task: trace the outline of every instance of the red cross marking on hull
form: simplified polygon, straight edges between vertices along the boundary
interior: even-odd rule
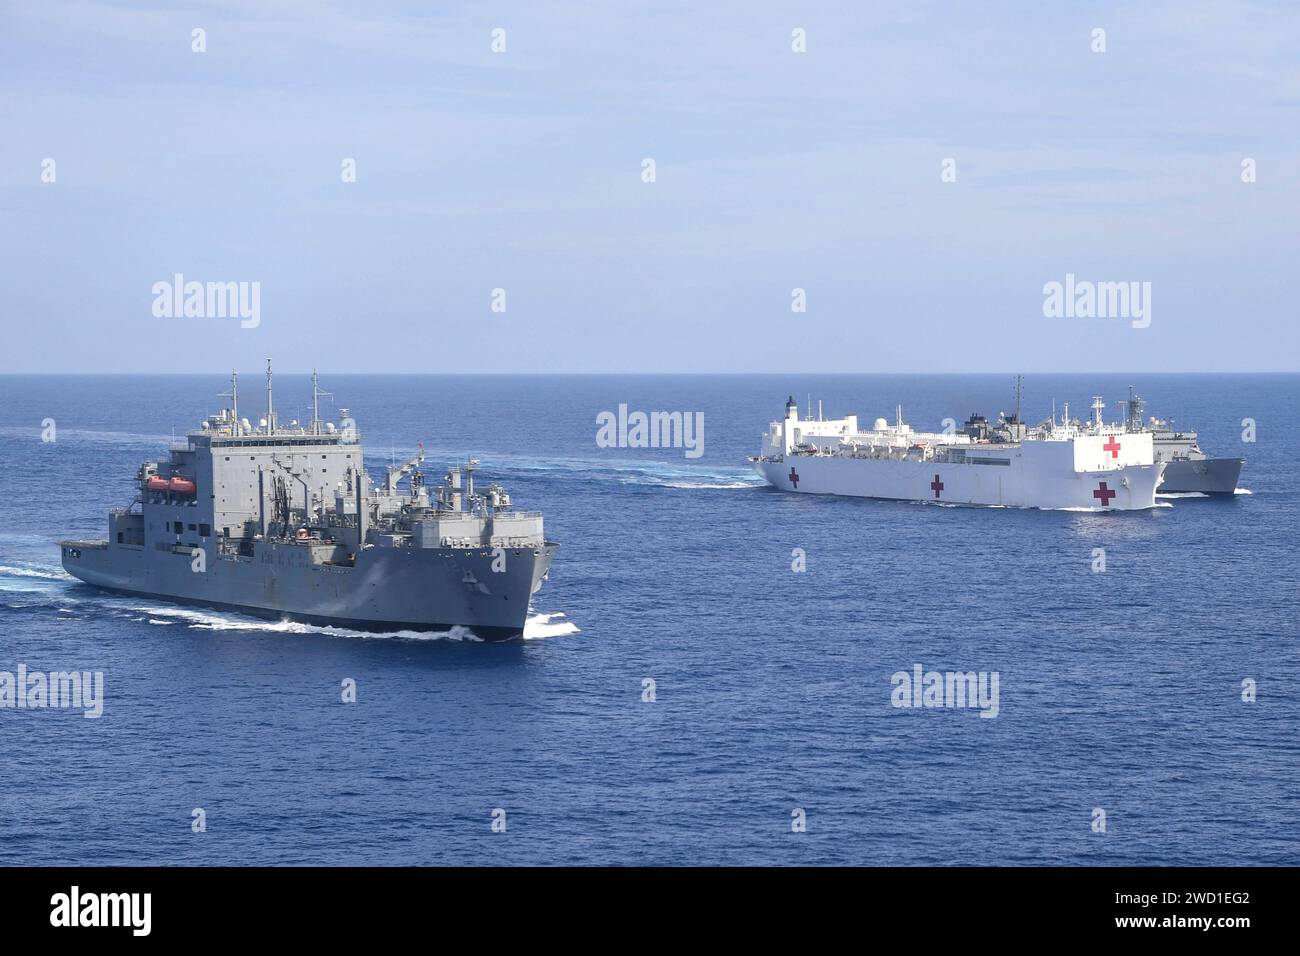
[[[1104,507],[1109,507],[1110,499],[1116,496],[1117,492],[1108,488],[1106,481],[1100,481],[1098,489],[1093,491],[1093,496],[1101,501]]]
[[[790,474],[788,477],[793,487],[797,489],[799,477],[794,467],[792,466]]]
[[[936,499],[940,498],[940,493],[945,487],[938,474],[935,474],[934,479],[930,485]]]

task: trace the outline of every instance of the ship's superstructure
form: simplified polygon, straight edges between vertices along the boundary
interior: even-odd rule
[[[322,421],[319,411],[321,392],[313,372],[311,422],[281,424],[274,411],[271,368],[268,360],[266,414],[256,425],[239,415],[238,378],[232,374],[229,404],[172,447],[166,460],[143,463],[135,477],[139,492],[130,506],[110,512],[107,540],[61,542],[64,568],[83,581],[106,589],[321,624],[372,630],[450,630],[459,626],[486,640],[510,638],[522,634],[531,596],[545,577],[557,545],[545,539],[541,513],[514,511],[509,497],[498,484],[476,493],[474,482],[478,461],[450,468],[441,484],[431,489],[425,482],[422,450],[405,463],[388,467],[382,482],[375,483],[365,468],[360,434],[345,408],[338,423]]]
[[[785,491],[958,504],[1058,509],[1129,510],[1152,508],[1164,465],[1154,460],[1152,436],[1102,428],[1092,434],[1070,424],[1031,432],[1020,421],[1018,412],[990,424],[983,416],[972,415],[957,432],[921,433],[904,424],[900,407],[892,425],[878,418],[870,429],[859,429],[856,415],[840,419],[801,419],[792,397],[783,420],[770,423],[759,454],[751,460],[759,474],[775,487]]]

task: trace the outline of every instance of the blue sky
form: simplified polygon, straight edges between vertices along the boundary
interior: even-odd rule
[[[256,371],[267,354],[285,371],[688,371],[1300,371],[1297,250],[1300,215],[1300,7],[1290,4],[1172,2],[1133,4],[760,2],[360,4],[234,2],[182,5],[52,1],[0,7],[0,278],[5,295],[0,371]],[[1123,319],[1045,318],[1042,286],[1066,277],[1152,283],[1151,326],[1139,330]],[[179,272],[191,280],[260,282],[260,325],[247,329],[231,318],[155,318],[151,286]],[[807,30],[807,53],[791,52],[793,28]],[[207,53],[191,52],[193,28],[206,30]],[[491,30],[505,28],[506,53],[491,52]],[[807,312],[791,312],[793,288],[806,289]],[[357,182],[341,182],[341,162],[356,159]],[[1241,182],[1241,161],[1255,159],[1257,182]],[[492,289],[506,289],[506,312],[491,311]],[[956,160],[957,182],[941,181],[941,161]],[[56,182],[41,183],[43,159],[56,160]],[[1106,29],[1106,52],[1091,51],[1095,27]],[[656,160],[656,182],[641,181],[645,157]]]

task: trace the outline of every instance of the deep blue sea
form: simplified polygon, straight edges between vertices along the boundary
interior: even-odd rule
[[[790,495],[763,487],[744,462],[789,395],[823,401],[827,414],[891,418],[896,402],[916,428],[1013,407],[1010,376],[363,376],[322,374],[322,381],[359,422],[373,472],[425,442],[431,476],[471,452],[522,508],[544,510],[548,535],[561,545],[527,640],[503,645],[353,634],[100,594],[62,573],[56,540],[106,534],[106,510],[131,501],[135,468],[218,407],[223,376],[0,377],[0,669],[103,671],[106,703],[100,720],[73,711],[0,709],[0,864],[1300,864],[1300,748],[1297,560],[1300,376],[1027,376],[1025,418],[1044,419],[1053,399],[1085,417],[1092,394],[1105,396],[1110,418],[1133,383],[1154,412],[1200,430],[1207,452],[1247,457],[1240,493],[1227,499],[1177,498],[1150,512],[1099,514],[949,507]],[[619,407],[705,413],[705,454],[596,447],[596,414]],[[999,711],[893,708],[892,673],[924,669],[999,672]],[[280,418],[306,417],[307,378],[276,376]],[[260,410],[259,376],[249,369],[242,407]],[[1091,573],[1093,548],[1106,549],[1107,573]],[[343,679],[356,679],[358,702],[341,703]],[[1243,418],[1256,420],[1257,441],[1242,443]],[[806,551],[807,572],[792,572],[792,549]],[[194,809],[204,809],[207,832],[191,832]],[[1242,702],[1245,678],[1257,681],[1257,701]],[[804,810],[807,832],[791,832],[793,810]],[[45,418],[55,419],[56,441],[40,440]],[[1094,808],[1106,811],[1106,832],[1093,832]],[[505,810],[506,832],[492,832],[495,809]],[[642,701],[644,679],[655,680],[655,701]]]

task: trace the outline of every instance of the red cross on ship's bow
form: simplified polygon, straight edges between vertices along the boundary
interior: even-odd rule
[[[939,475],[935,473],[934,480],[931,482],[930,487],[933,491],[935,500],[940,498],[940,494],[944,488],[944,484],[940,479]]]
[[[799,477],[794,467],[792,466],[789,479],[793,488],[797,489]]]
[[[1099,499],[1104,507],[1109,507],[1111,498],[1113,498],[1117,495],[1116,491],[1109,489],[1106,481],[1100,481],[1098,489],[1093,491],[1093,497]]]

